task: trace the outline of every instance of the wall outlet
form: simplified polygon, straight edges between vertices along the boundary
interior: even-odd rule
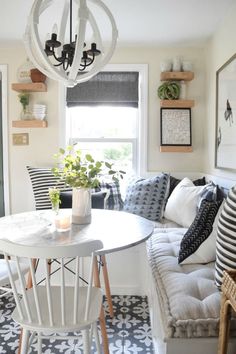
[[[13,136],[12,137],[13,145],[29,145],[29,134],[27,133],[15,133],[11,135]]]

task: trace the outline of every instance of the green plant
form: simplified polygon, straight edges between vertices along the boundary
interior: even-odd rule
[[[55,210],[57,210],[58,209],[61,202],[60,197],[60,191],[55,187],[53,188],[49,188],[49,198],[52,204],[52,208]]]
[[[21,93],[18,95],[20,103],[22,104],[23,110],[24,112],[26,109],[26,108],[29,104],[29,94],[27,93]]]
[[[161,99],[175,100],[179,98],[180,92],[180,86],[178,83],[170,81],[167,81],[160,85],[157,92],[158,93],[158,97]]]
[[[81,151],[79,150],[74,151],[72,146],[68,146],[65,151],[64,149],[59,149],[59,153],[54,155],[55,159],[57,160],[56,165],[52,170],[53,174],[58,177],[64,180],[66,184],[72,187],[83,188],[93,188],[99,186],[99,181],[98,176],[105,172],[111,176],[113,180],[118,181],[118,178],[123,178],[124,171],[117,171],[113,169],[113,165],[107,162],[101,161],[95,161],[93,157],[89,153],[83,156]]]

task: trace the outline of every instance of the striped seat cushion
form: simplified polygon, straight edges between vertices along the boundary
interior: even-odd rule
[[[236,269],[236,186],[234,186],[229,192],[223,207],[219,220],[218,225],[216,247],[216,261],[215,266],[216,270],[215,275],[216,284],[219,288],[222,283],[223,271],[229,269]]]

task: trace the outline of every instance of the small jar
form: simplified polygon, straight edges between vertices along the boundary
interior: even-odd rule
[[[167,59],[165,60],[160,63],[160,66],[161,72],[168,72],[172,71],[172,63],[170,59]]]
[[[18,68],[17,73],[17,78],[18,82],[23,83],[29,83],[33,82],[31,81],[30,70],[35,67],[34,66],[30,61],[27,57],[27,59],[25,63],[24,63]]]
[[[182,63],[182,69],[184,72],[188,71],[192,71],[193,69],[192,62],[190,61],[184,60]]]
[[[27,105],[28,106],[24,107],[23,108],[20,115],[20,119],[23,120],[30,120],[34,119],[32,117],[32,113],[29,106]]]
[[[173,63],[172,67],[173,71],[181,71],[181,59],[180,57],[177,57],[173,58]]]

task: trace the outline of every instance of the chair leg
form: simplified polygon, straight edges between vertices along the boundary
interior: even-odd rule
[[[97,323],[94,323],[92,329],[94,336],[96,346],[97,352],[97,354],[102,354],[101,349],[101,347],[99,337]]]
[[[38,333],[38,354],[42,354],[42,340],[41,333]]]
[[[29,330],[23,329],[22,332],[21,350],[20,354],[27,354],[29,348],[28,347],[30,332]]]
[[[86,330],[82,330],[83,342],[83,344],[84,354],[90,354],[91,350],[89,343],[90,343],[89,338],[89,331],[87,328]]]

